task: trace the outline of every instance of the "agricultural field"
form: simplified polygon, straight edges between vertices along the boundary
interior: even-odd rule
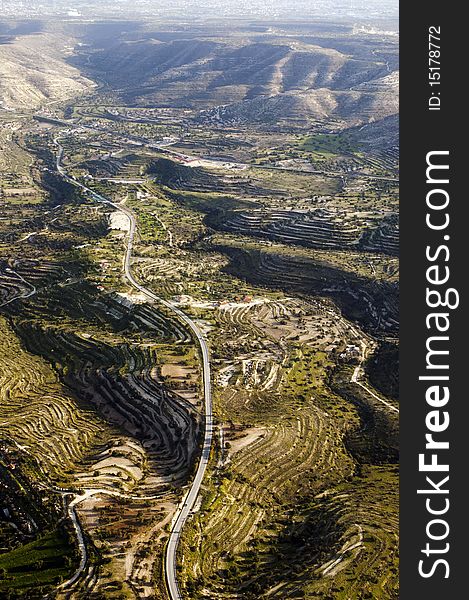
[[[289,22],[258,30],[237,22],[178,26],[175,22],[89,22],[78,17],[73,23],[45,20],[40,31],[18,35],[1,51],[18,70],[17,85],[6,93],[0,85],[0,422],[0,597],[18,598],[175,600],[170,580],[173,575],[183,599],[266,600],[270,599],[391,600],[398,598],[398,312],[399,278],[397,51],[393,35],[381,34],[372,39],[343,25],[310,23],[304,30]],[[32,73],[30,49],[48,47],[43,57],[53,84]],[[175,534],[177,538],[174,575],[165,561]],[[179,519],[195,489],[195,501],[181,527]],[[207,409],[214,421],[208,448]],[[201,484],[196,477],[201,464],[206,468]]]

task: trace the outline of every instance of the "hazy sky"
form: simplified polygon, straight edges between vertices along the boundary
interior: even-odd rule
[[[24,16],[25,14],[44,15],[53,13],[71,16],[104,14],[115,15],[124,14],[169,15],[179,16],[183,19],[190,15],[217,17],[229,16],[264,17],[280,18],[291,17],[300,19],[304,17],[355,18],[365,19],[394,18],[398,15],[398,0],[0,0],[0,7],[2,14],[12,16]]]

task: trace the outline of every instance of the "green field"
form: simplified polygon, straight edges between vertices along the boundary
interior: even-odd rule
[[[72,566],[74,561],[74,546],[70,544],[70,539],[66,530],[60,528],[45,534],[36,540],[15,549],[0,556],[0,597],[24,597],[31,598],[42,597],[48,586],[52,586],[67,578],[73,570]],[[4,595],[8,589],[10,595]]]
[[[301,143],[301,148],[304,150],[311,151],[326,156],[344,154],[352,154],[360,151],[359,145],[353,135],[349,133],[342,133],[338,134],[316,134],[306,137]]]

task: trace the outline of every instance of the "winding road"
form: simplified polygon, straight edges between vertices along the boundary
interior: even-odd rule
[[[5,268],[5,272],[14,274],[18,279],[26,285],[30,289],[19,294],[0,304],[0,308],[7,305],[11,303],[19,298],[24,299],[28,298],[35,294],[37,290],[35,286],[27,281],[18,273],[9,268]]]
[[[365,342],[356,329],[351,325],[350,328],[356,336],[360,339],[361,351],[359,363],[354,369],[350,381],[351,383],[355,383],[363,389],[376,400],[383,404],[390,410],[399,414],[400,410],[379,396],[374,392],[370,388],[360,381],[361,376],[363,373],[363,364],[366,359],[367,350],[367,346]]]
[[[210,361],[208,345],[198,325],[186,314],[170,302],[161,298],[148,289],[137,282],[131,271],[131,263],[134,240],[137,229],[136,218],[130,210],[105,198],[78,181],[68,176],[61,164],[64,150],[57,138],[53,140],[58,147],[56,162],[57,171],[65,180],[87,192],[94,200],[111,206],[115,209],[126,215],[129,221],[129,232],[123,262],[124,275],[130,284],[149,299],[165,306],[175,313],[180,320],[185,323],[192,332],[199,346],[202,358],[204,402],[205,407],[204,434],[201,457],[196,473],[189,490],[185,495],[178,508],[173,519],[165,556],[165,576],[169,595],[171,600],[182,600],[176,576],[176,554],[182,530],[195,505],[209,460],[213,436],[213,420],[211,386]],[[84,555],[82,549],[82,560],[86,553],[86,548]]]
[[[213,423],[211,388],[210,360],[208,345],[198,325],[184,312],[170,302],[161,298],[138,282],[132,274],[131,264],[134,241],[137,230],[137,223],[134,214],[126,207],[115,203],[107,199],[80,182],[68,176],[61,164],[64,150],[57,139],[55,139],[58,149],[56,167],[61,176],[70,183],[82,189],[92,198],[101,204],[105,204],[126,215],[129,222],[127,242],[123,259],[123,269],[125,277],[132,286],[149,299],[169,308],[191,331],[198,344],[201,353],[203,372],[203,386],[205,410],[205,429],[201,455],[196,474],[189,489],[179,505],[172,521],[170,536],[167,543],[165,557],[165,577],[170,600],[183,600],[178,584],[176,564],[177,550],[183,528],[193,510],[198,497],[210,456],[214,430]],[[393,411],[400,412],[397,408],[378,396],[360,381],[363,363],[366,357],[366,344],[361,340],[361,355],[359,364],[355,368],[351,377],[351,382],[360,386],[377,400]],[[80,544],[82,559],[79,570],[68,583],[74,582],[84,568],[83,559],[86,555],[86,548]],[[76,518],[70,515],[78,532]],[[74,503],[72,502],[68,511],[74,512]],[[358,332],[352,327],[353,332],[359,337]]]

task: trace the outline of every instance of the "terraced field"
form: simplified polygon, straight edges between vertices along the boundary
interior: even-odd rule
[[[396,255],[398,251],[398,233],[397,224],[389,219],[370,229],[370,214],[367,221],[362,217],[350,217],[344,212],[319,209],[310,212],[284,211],[267,212],[262,210],[245,212],[237,212],[223,224],[223,228],[231,232],[251,236],[262,236],[288,244],[298,244],[320,249],[356,249],[364,247],[368,250],[376,252],[385,252]]]
[[[197,424],[193,403],[197,403],[198,391],[194,383],[181,381],[181,393],[176,396],[165,387],[155,365],[159,351],[154,341],[159,339],[169,365],[173,343],[191,347],[191,341],[184,331],[145,306],[129,307],[128,302],[114,298],[91,301],[90,290],[69,288],[46,297],[41,293],[22,309],[11,304],[11,319],[16,333],[29,350],[20,354],[29,360],[18,359],[18,341],[14,346],[7,342],[14,365],[6,361],[5,368],[14,387],[2,380],[2,391],[10,400],[7,413],[2,416],[9,438],[38,463],[29,474],[54,489],[66,489],[78,495],[85,489],[85,498],[76,508],[95,544],[104,536],[107,541],[100,554],[114,556],[109,573],[85,583],[90,591],[96,586],[106,588],[114,578],[122,579],[121,570],[125,569],[132,580],[134,567],[140,572],[136,550],[149,527],[157,533],[173,510],[180,485],[185,483],[196,447]],[[106,515],[116,509],[117,496],[129,499],[124,538],[122,528],[118,535],[113,521]],[[134,585],[140,585],[139,578],[153,580],[153,571],[148,564]],[[145,503],[148,515],[142,522],[137,517]],[[31,373],[32,381],[23,381],[22,372]],[[162,540],[156,535],[154,543],[161,548]],[[65,390],[62,395],[52,388],[54,381],[57,388]],[[22,398],[23,408],[12,400]],[[45,375],[40,376],[43,360]],[[108,332],[102,329],[107,322]]]
[[[209,342],[215,425],[213,449],[194,511],[182,529],[177,555],[177,582],[184,600],[211,599],[251,600],[317,598],[336,600],[393,600],[398,597],[397,505],[398,407],[396,381],[398,317],[398,187],[397,48],[394,35],[367,33],[346,24],[276,22],[272,28],[245,22],[190,24],[119,21],[113,17],[107,22],[43,20],[35,33],[14,34],[4,48],[9,72],[16,63],[19,76],[11,90],[2,88],[0,182],[0,477],[0,597],[69,599],[169,599],[163,566],[167,539],[200,455],[204,412],[199,350],[187,328],[168,307],[180,307]],[[167,303],[158,306],[124,277],[123,257],[131,245],[131,272],[137,281]],[[44,49],[44,63],[34,77],[29,49]],[[127,215],[135,216],[135,235]]]
[[[289,243],[305,243],[313,246],[339,248],[356,246],[358,242],[360,233],[358,228],[345,222],[342,215],[335,216],[320,209],[312,214],[300,213],[293,211],[283,211],[268,213],[259,212],[239,213],[226,222],[225,226],[230,231],[249,235],[253,232],[264,232],[267,237]]]
[[[362,450],[357,464],[358,451],[349,442],[363,428],[364,417],[352,391],[348,397],[338,386],[330,387],[329,378],[334,367],[327,357],[335,355],[341,361],[354,361],[361,343],[367,338],[348,325],[326,302],[307,303],[294,299],[279,301],[254,300],[250,303],[221,305],[214,317],[219,326],[218,339],[233,341],[213,345],[218,367],[217,394],[224,425],[220,433],[219,455],[213,464],[214,478],[207,484],[198,515],[184,539],[181,555],[186,593],[192,598],[244,598],[357,597],[397,598],[397,579],[395,545],[397,531],[394,457],[377,460],[371,449]],[[389,515],[381,513],[379,507],[384,498],[392,499]],[[367,424],[368,430],[376,430],[377,424]]]
[[[353,252],[343,252],[346,242],[328,232],[338,246],[320,251],[295,248],[299,240],[289,240],[289,245],[259,243],[251,240],[266,222],[260,217],[249,231],[233,231],[238,235],[221,236],[202,230],[202,237],[173,234],[199,221],[195,214],[210,200],[215,206],[226,201],[209,191],[190,197],[179,214],[173,206],[182,200],[166,187],[136,208],[143,222],[146,214],[158,215],[157,231],[139,239],[136,249],[138,275],[161,294],[174,298],[191,313],[210,338],[215,369],[217,409],[221,423],[219,444],[197,513],[184,535],[180,553],[182,591],[191,598],[296,598],[313,596],[336,598],[397,598],[396,408],[375,400],[370,382],[363,387],[353,381],[354,366],[375,348],[375,341],[344,318],[357,320],[370,332],[394,333],[397,325],[397,263],[394,258],[364,251],[356,244]],[[256,209],[246,212],[248,221],[257,219]],[[389,510],[381,510],[386,498]],[[170,250],[168,231],[173,233]],[[317,227],[326,235],[327,227]],[[343,317],[334,305],[342,307]]]
[[[89,448],[103,432],[103,425],[99,426],[99,421],[94,422],[89,412],[80,411],[75,407],[72,399],[65,394],[60,394],[60,385],[53,371],[44,363],[33,355],[22,350],[10,328],[2,321],[2,338],[10,349],[2,366],[2,426],[10,437],[17,443],[29,450],[34,457],[38,457],[40,471],[51,476],[55,480],[63,479],[67,470],[76,464],[83,456],[83,448]]]
[[[397,531],[396,410],[383,395],[381,403],[373,396],[381,394],[364,378],[364,388],[353,381],[353,373],[362,360],[363,347],[367,358],[377,345],[370,333],[391,334],[397,330],[397,263],[391,241],[386,255],[372,247],[373,236],[365,236],[348,250],[346,242],[322,224],[318,231],[338,244],[326,250],[301,248],[303,240],[281,239],[289,244],[274,244],[255,240],[266,227],[290,216],[290,212],[269,213],[254,204],[235,214],[245,216],[245,229],[219,216],[234,202],[245,202],[244,197],[232,200],[221,194],[173,191],[165,186],[157,210],[169,230],[177,220],[193,219],[190,212],[207,211],[207,206],[221,207],[216,228],[230,229],[230,235],[213,234],[213,220],[206,220],[207,234],[182,245],[176,240],[170,251],[161,237],[156,241],[157,259],[138,262],[139,275],[161,293],[172,296],[199,321],[209,337],[216,376],[215,393],[220,424],[217,451],[212,460],[212,475],[205,485],[198,511],[183,537],[179,552],[181,585],[184,597],[201,598],[397,598]],[[394,221],[387,217],[379,227],[389,227],[392,240]],[[177,217],[171,208],[172,202],[184,208]],[[136,251],[146,255],[144,240]],[[352,321],[359,321],[368,333],[362,332]],[[330,218],[328,210],[318,211],[322,218]],[[207,251],[210,263],[202,258]]]
[[[120,597],[122,593],[144,595],[165,594],[159,574],[167,527],[196,455],[200,404],[198,362],[190,336],[180,324],[137,297],[130,296],[115,273],[112,278],[121,293],[104,293],[95,276],[103,277],[103,265],[96,264],[93,246],[109,258],[113,269],[120,271],[122,253],[120,233],[107,227],[108,215],[73,195],[65,205],[56,202],[63,191],[59,182],[53,181],[39,216],[30,217],[36,209],[29,205],[8,245],[8,256],[2,261],[0,281],[4,359],[1,380],[2,464],[17,471],[16,477],[3,476],[6,511],[0,537],[13,554],[1,556],[6,566],[8,585],[32,595],[32,585],[41,595],[62,581],[57,597],[70,597],[69,587],[75,582],[72,597]],[[24,578],[11,578],[8,565],[16,565],[25,546],[38,540],[39,559],[23,564]],[[39,543],[49,535],[56,545],[53,561]],[[63,551],[63,535],[69,540],[70,550]],[[68,524],[65,532],[58,531],[61,522]],[[16,209],[8,202],[7,209],[11,215]]]
[[[332,298],[340,307],[348,319],[360,321],[367,329],[396,332],[398,319],[397,287],[392,275],[379,279],[364,277],[330,263],[325,256],[318,259],[282,248],[256,246],[247,244],[241,245],[231,239],[221,239],[222,243],[217,245],[218,250],[227,254],[231,259],[227,272],[245,278],[252,284],[280,289],[289,293],[318,295]]]
[[[4,306],[15,300],[16,298],[23,297],[33,293],[35,288],[15,273],[10,271],[9,267],[5,267],[5,271],[0,277],[0,306]]]

